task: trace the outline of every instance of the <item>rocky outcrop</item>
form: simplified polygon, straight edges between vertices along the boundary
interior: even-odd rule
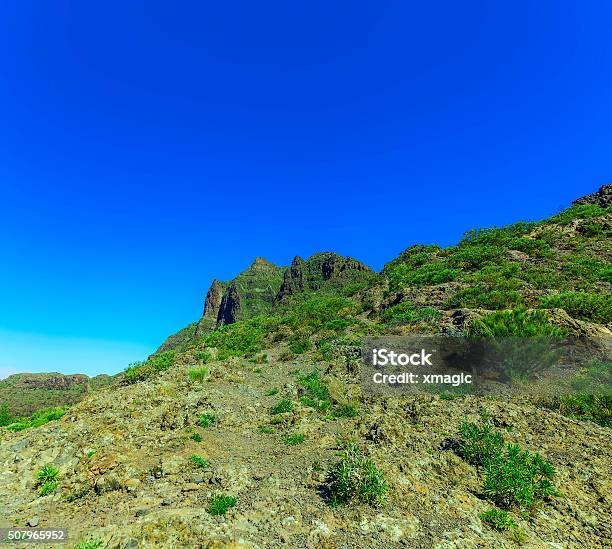
[[[217,319],[217,325],[219,326],[233,323],[240,319],[242,310],[241,301],[235,282],[232,282],[227,291],[223,296],[220,307]]]
[[[277,296],[277,301],[281,301],[290,296],[305,291],[315,291],[320,289],[328,283],[338,282],[340,284],[363,278],[373,271],[366,265],[350,257],[346,257],[330,252],[326,252],[313,255],[305,261],[297,255],[294,259],[291,266],[285,271],[282,285]]]
[[[293,260],[291,266],[284,272],[282,285],[277,296],[277,300],[282,300],[284,297],[298,293],[302,291],[304,287],[303,278],[303,269],[304,261],[301,257],[297,256]]]
[[[195,333],[196,338],[202,337],[207,333],[214,329],[217,324],[223,298],[224,289],[220,282],[216,279],[214,279],[206,295],[203,314],[197,325]]]
[[[608,184],[601,186],[599,190],[594,193],[585,196],[577,199],[572,203],[576,205],[593,204],[600,206],[602,208],[607,208],[612,206],[612,184]]]

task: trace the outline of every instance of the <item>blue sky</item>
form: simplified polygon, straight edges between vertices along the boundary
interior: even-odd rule
[[[331,250],[356,257],[378,269],[413,242],[452,244],[469,228],[544,217],[609,181],[612,122],[612,44],[608,38],[612,9],[609,2],[310,2],[39,2],[25,0],[4,5],[0,29],[0,106],[0,232],[3,246],[0,274],[0,377],[14,371],[116,372],[155,349],[165,337],[199,316],[205,292],[213,277],[231,278],[258,256],[287,265],[293,256]]]

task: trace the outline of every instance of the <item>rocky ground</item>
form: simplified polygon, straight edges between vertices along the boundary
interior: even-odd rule
[[[182,354],[180,363],[152,381],[100,390],[72,408],[61,420],[17,433],[2,432],[0,443],[0,527],[31,525],[68,528],[71,541],[100,540],[100,547],[117,548],[155,547],[429,547],[448,548],[511,547],[518,545],[509,535],[486,526],[478,515],[493,506],[482,497],[482,476],[455,452],[459,422],[465,417],[474,420],[485,410],[508,440],[542,454],[558,471],[555,482],[560,494],[528,514],[513,516],[524,536],[523,547],[612,547],[610,455],[612,444],[609,430],[591,423],[572,420],[526,402],[512,402],[472,397],[444,400],[436,396],[405,399],[364,399],[360,394],[356,373],[348,373],[346,359],[317,364],[304,355],[285,362],[278,359],[279,349],[268,351],[268,362],[261,364],[234,358],[212,364],[207,379],[193,382],[187,374],[195,358]],[[387,504],[379,508],[357,503],[333,508],[325,501],[326,472],[338,459],[339,439],[353,438],[384,471],[390,486]],[[353,418],[333,418],[301,404],[297,371],[308,372],[315,367],[324,372],[335,400],[359,402],[360,416]],[[55,494],[39,497],[34,485],[37,470],[47,463],[59,468],[60,485]],[[238,504],[223,516],[212,516],[206,511],[212,494],[235,495]],[[272,416],[269,409],[281,399],[292,399],[294,411]],[[198,427],[198,418],[205,413],[213,413],[218,421],[208,428]],[[288,433],[303,433],[305,442],[291,446],[283,442]],[[209,461],[209,467],[199,468],[189,458],[196,453]],[[200,434],[200,443],[190,437]],[[277,387],[278,394],[266,396]]]

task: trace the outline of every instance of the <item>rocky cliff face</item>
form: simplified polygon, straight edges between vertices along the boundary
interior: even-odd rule
[[[240,319],[242,315],[242,309],[240,296],[236,287],[236,283],[232,281],[227,291],[223,296],[218,314],[217,323],[218,326],[234,323]]]
[[[297,255],[294,259],[291,266],[285,271],[282,285],[277,296],[276,301],[282,301],[292,295],[306,291],[316,291],[322,289],[325,285],[342,284],[359,280],[372,273],[371,269],[364,264],[350,257],[346,257],[330,252],[315,254],[305,261]]]
[[[578,205],[587,204],[594,204],[599,206],[603,208],[607,208],[612,206],[612,184],[607,184],[602,186],[601,186],[599,190],[589,195],[579,198],[572,203]]]
[[[220,282],[216,279],[214,279],[206,295],[203,314],[197,325],[195,333],[195,337],[201,337],[216,327],[223,298],[224,289]]]

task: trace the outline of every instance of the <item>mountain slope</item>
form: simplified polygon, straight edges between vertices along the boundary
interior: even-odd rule
[[[126,373],[121,384],[94,392],[55,422],[14,433],[0,428],[0,527],[34,523],[44,526],[68,526],[74,540],[99,540],[102,547],[433,547],[545,547],[605,547],[612,544],[610,509],[611,396],[579,394],[570,398],[496,397],[425,395],[401,398],[364,396],[360,382],[360,342],[364,336],[421,333],[463,334],[478,321],[489,326],[518,319],[534,320],[534,326],[562,328],[569,334],[610,339],[612,318],[610,265],[612,216],[606,188],[548,220],[468,233],[456,247],[412,246],[376,274],[349,258],[319,254],[305,261],[298,259],[277,279],[275,266],[259,265],[252,276],[220,284],[208,301],[223,311],[222,300],[240,302],[230,323],[212,314],[196,336],[198,322],[187,327],[153,357]],[[559,493],[543,497],[532,507],[493,497],[491,469],[467,459],[465,419],[516,445],[552,466],[551,483]],[[335,508],[332,504],[343,466],[350,471],[349,479],[362,478],[363,495]],[[35,478],[45,464],[58,469],[58,485],[44,496]],[[382,506],[366,498],[375,480],[388,501]],[[497,527],[486,519],[484,513],[507,513],[506,527]],[[598,371],[609,387],[610,364],[602,363]],[[229,505],[225,515],[212,515],[221,500]],[[343,461],[349,447],[358,449],[350,462]],[[520,466],[502,477],[511,480]],[[509,459],[489,462],[502,466]],[[260,285],[273,278],[274,285]]]

